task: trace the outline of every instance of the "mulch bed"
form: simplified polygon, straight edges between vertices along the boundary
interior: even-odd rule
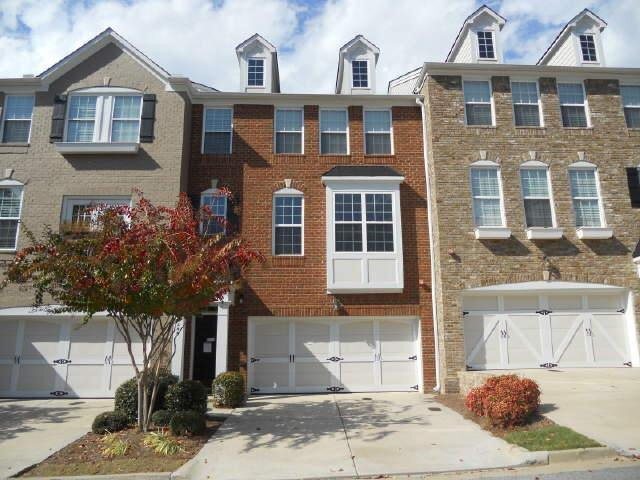
[[[21,477],[44,476],[97,475],[150,472],[172,472],[195,456],[223,422],[215,420],[207,420],[207,431],[200,436],[178,437],[183,451],[171,456],[160,455],[144,445],[143,441],[145,434],[137,431],[134,427],[117,433],[118,437],[129,442],[130,446],[125,456],[106,458],[101,454],[104,447],[102,440],[103,436],[92,433],[88,433],[79,439],[63,448],[39,464],[22,473]]]

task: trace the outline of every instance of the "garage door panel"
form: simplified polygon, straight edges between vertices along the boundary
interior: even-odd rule
[[[500,329],[499,327],[500,317],[496,315],[479,315],[468,315],[465,320],[465,350],[467,354],[467,364],[472,367],[477,368],[490,368],[501,365],[502,361],[500,342]]]
[[[81,362],[96,361],[101,364],[104,364],[104,357],[108,352],[107,347],[109,324],[107,320],[97,319],[92,319],[86,324],[76,321],[72,321],[70,331],[69,357],[74,363]]]
[[[550,313],[551,337],[551,346],[553,357],[553,362],[559,366],[583,366],[588,363],[587,346],[584,333],[584,319],[582,314],[558,314]]]
[[[12,387],[12,380],[14,368],[13,361],[9,364],[0,364],[0,392],[9,392]]]
[[[405,389],[410,389],[415,384],[416,378],[416,372],[415,363],[410,361],[384,361],[381,365],[381,387],[401,387]]]
[[[339,324],[339,335],[338,342],[340,356],[347,358],[370,357],[372,359],[375,352],[376,344],[374,333],[374,324],[372,320],[365,320],[361,321],[352,321]]]
[[[295,322],[295,331],[294,354],[298,357],[317,357],[323,360],[330,356],[331,350],[330,322],[320,322],[316,323],[310,322]]]
[[[316,387],[320,390],[332,385],[335,383],[334,375],[332,371],[332,365],[328,363],[315,362],[313,363],[295,363],[295,383],[296,389],[301,389],[304,391],[310,388]]]
[[[284,391],[290,389],[289,372],[290,372],[289,363],[264,363],[260,362],[253,365],[253,385],[263,391]]]
[[[595,364],[605,366],[619,366],[628,361],[630,357],[628,350],[625,320],[624,316],[616,313],[610,314],[593,314],[591,317],[591,339]]]
[[[506,317],[507,345],[507,361],[510,367],[526,367],[537,366],[543,363],[543,357],[540,320],[538,314],[512,314]]]
[[[253,351],[252,356],[260,358],[288,357],[290,351],[289,336],[289,322],[280,320],[275,320],[270,322],[261,322],[254,325],[255,331],[254,335],[255,343],[253,347]]]
[[[114,335],[112,355],[114,363],[124,363],[122,362],[131,363],[131,358],[126,341],[120,332],[115,328]],[[138,362],[143,358],[143,346],[140,337],[136,332],[132,330],[129,333],[131,340],[131,350]]]
[[[373,361],[368,362],[340,362],[340,385],[347,390],[352,391],[371,389],[376,383],[375,367]]]
[[[79,396],[90,396],[103,394],[107,388],[105,377],[105,364],[95,365],[87,365],[69,364],[67,367],[67,386],[66,390],[70,392],[70,395]]]
[[[383,359],[392,358],[396,357],[405,359],[416,354],[415,341],[414,324],[406,321],[385,321],[379,323],[379,332],[380,352]]]
[[[60,384],[65,381],[62,377],[58,368],[52,365],[40,364],[20,364],[18,378],[16,388],[17,392],[24,395],[31,394],[39,394],[43,392],[48,392],[57,390]]]
[[[20,356],[22,361],[32,361],[36,360],[40,361],[49,362],[59,357],[61,352],[61,324],[56,321],[51,321],[31,319],[24,322],[24,330],[22,344],[20,350]]]
[[[2,329],[2,335],[0,335],[0,361],[8,360],[13,363],[16,352],[16,347],[19,321],[14,319],[4,321],[0,324]]]

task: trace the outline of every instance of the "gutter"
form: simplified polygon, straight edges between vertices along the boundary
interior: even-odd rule
[[[426,106],[424,102],[424,97],[418,97],[414,100],[421,107],[422,125],[423,149],[425,174],[427,201],[429,238],[431,286],[432,308],[432,314],[434,333],[434,345],[435,367],[436,384],[433,389],[434,392],[439,392],[441,388],[440,383],[440,365],[439,342],[438,320],[436,302],[434,295],[436,281],[434,265],[435,265],[432,220],[432,206],[428,167],[427,129],[426,122]]]

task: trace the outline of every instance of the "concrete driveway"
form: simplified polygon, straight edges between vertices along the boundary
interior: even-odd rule
[[[218,480],[243,479],[283,479],[414,473],[512,466],[522,464],[531,458],[530,454],[488,434],[456,413],[435,402],[431,397],[416,393],[353,394],[252,397],[245,408],[237,409],[196,457],[177,472],[182,478],[197,479],[214,478]]]
[[[640,455],[640,416],[637,411],[640,404],[640,368],[635,368],[606,369],[528,370],[521,370],[513,373],[535,379],[539,383],[542,393],[543,413],[557,423],[569,427],[627,455]]]
[[[94,418],[98,413],[113,409],[113,400],[48,399],[30,400],[18,400],[0,399],[0,478],[11,476],[30,466],[43,460],[69,443],[75,440],[89,431]]]

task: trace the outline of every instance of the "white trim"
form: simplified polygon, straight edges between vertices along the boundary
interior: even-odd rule
[[[496,127],[495,104],[492,85],[491,78],[484,77],[480,78],[467,76],[462,79],[462,90],[464,110],[464,120],[465,126],[473,128]],[[468,122],[466,108],[467,104],[474,105],[487,105],[487,102],[467,102],[464,96],[465,82],[484,82],[488,84],[490,97],[488,104],[490,105],[491,115],[491,124],[489,125],[484,124],[478,125],[470,125]]]
[[[384,156],[395,155],[394,140],[393,117],[392,108],[363,108],[362,118],[363,132],[363,151],[365,156]],[[387,132],[372,132],[369,134],[388,134],[390,138],[390,153],[368,153],[366,147],[366,138],[368,133],[366,123],[366,112],[373,112],[375,111],[384,111],[389,113],[389,118],[390,130]]]
[[[203,107],[202,124],[202,133],[200,153],[203,155],[229,155],[233,153],[234,120],[234,111],[233,106],[205,106]],[[206,114],[208,110],[231,110],[231,121],[229,130],[214,130],[208,131],[206,127]],[[229,146],[229,151],[226,153],[208,153],[204,151],[205,137],[207,133],[230,133]]]
[[[173,351],[173,356],[171,360],[171,373],[176,376],[181,380],[183,380],[184,374],[183,368],[184,358],[185,336],[184,331],[186,325],[185,318],[176,323],[174,337],[172,345]]]
[[[140,145],[138,142],[132,143],[127,143],[121,142],[117,143],[105,142],[56,142],[54,145],[57,152],[61,154],[104,154],[108,153],[119,154],[134,154],[138,152]]]
[[[579,80],[568,78],[556,78],[556,86],[560,117],[560,121],[562,128],[582,129],[587,128],[592,128],[592,124],[591,122],[589,105],[584,80]],[[562,116],[562,106],[575,107],[581,106],[584,108],[586,123],[586,127],[579,127],[565,126]],[[560,99],[560,84],[573,85],[580,85],[583,93],[583,104],[568,104],[570,103],[563,104]]]
[[[562,229],[558,229],[551,179],[551,173],[549,167],[544,164],[538,166],[533,163],[537,161],[529,161],[527,165],[521,165],[519,169],[520,183],[520,190],[523,203],[524,223],[527,230],[528,239],[557,238],[562,238]],[[526,200],[531,199],[535,199],[542,200],[546,197],[534,197],[526,198],[524,192],[524,187],[522,173],[523,170],[541,170],[545,172],[547,183],[547,195],[546,200],[549,202],[551,218],[551,228],[538,226],[529,226],[526,217]],[[541,236],[536,233],[541,229],[549,230],[546,237],[543,233]],[[551,230],[560,230],[554,232]]]
[[[279,257],[299,257],[304,256],[304,232],[305,216],[304,212],[305,208],[305,203],[304,194],[294,189],[287,188],[289,189],[282,189],[274,193],[272,197],[272,255]],[[301,231],[301,252],[297,254],[276,254],[276,227],[284,227],[288,228],[293,227],[299,227]],[[276,198],[288,198],[286,197],[295,198],[301,198],[301,224],[276,224]]]
[[[273,127],[273,153],[277,155],[304,155],[305,151],[305,147],[304,122],[305,122],[304,107],[296,106],[298,107],[289,107],[283,106],[274,108]],[[300,131],[283,131],[281,132],[277,130],[277,111],[301,111],[301,127]],[[277,152],[277,133],[300,133],[301,137],[301,152]]]
[[[370,81],[370,63],[368,59],[354,59],[350,61],[351,65],[351,88],[355,90],[361,89],[366,90],[371,90]],[[353,74],[354,62],[364,62],[366,65],[366,86],[354,86],[355,79]]]
[[[539,79],[526,78],[510,77],[510,90],[512,97],[512,109],[514,126],[517,128],[544,128],[545,126],[543,111],[543,107],[541,99],[539,84]],[[534,83],[536,87],[537,101],[539,117],[539,125],[516,125],[516,116],[515,109],[516,105],[534,105],[530,104],[516,103],[513,99],[513,83]]]
[[[579,282],[557,281],[531,281],[529,282],[524,282],[503,284],[472,288],[464,290],[464,294],[481,294],[520,293],[524,292],[528,293],[547,292],[590,292],[594,290],[599,290],[615,292],[620,292],[625,291],[625,288],[612,285]]]
[[[265,88],[266,64],[266,60],[264,57],[254,56],[252,57],[247,57],[247,77],[246,82],[247,88]],[[250,84],[249,79],[249,64],[252,60],[261,62],[262,72],[262,84]]]
[[[73,312],[55,313],[48,310],[49,309],[62,308],[62,305],[47,305],[36,308],[32,306],[0,308],[0,316],[43,316],[66,317],[80,317],[86,314],[82,312]],[[105,311],[95,312],[94,317],[109,317],[109,313]]]
[[[613,228],[609,227],[577,227],[576,230],[577,237],[580,239],[609,239],[613,237]]]
[[[212,188],[205,190],[200,193],[200,209],[202,209],[204,205],[204,198],[209,197],[224,198],[224,215],[218,215],[212,214],[213,217],[223,217],[225,221],[228,221],[228,215],[229,199],[226,195],[219,193],[222,191],[217,188]],[[201,234],[204,234],[203,227],[203,223],[201,219],[199,226],[199,230]],[[218,234],[225,235],[227,230],[226,225],[225,225],[222,231],[217,233]]]
[[[318,119],[319,129],[318,127],[319,135],[319,142],[318,146],[320,155],[336,156],[341,155],[350,155],[350,132],[349,117],[348,108],[344,107],[345,108],[319,108],[319,114]],[[326,153],[322,152],[322,137],[323,133],[322,128],[322,121],[321,117],[323,112],[327,112],[328,111],[341,111],[345,112],[346,120],[345,132],[327,132],[325,133],[333,134],[344,133],[346,136],[346,153]]]
[[[80,196],[78,195],[64,195],[63,197],[60,221],[61,223],[70,222],[72,221],[73,209],[76,205],[85,206],[97,205],[114,206],[123,205],[130,206],[132,202],[132,199],[130,195],[97,196],[87,195]]]
[[[216,353],[215,376],[228,370],[228,343],[229,321],[229,313],[231,302],[229,293],[227,294],[222,301],[217,302],[217,319],[216,342]]]
[[[509,239],[511,236],[511,229],[504,227],[497,227],[487,226],[485,227],[475,227],[474,232],[475,238],[480,240],[487,239]]]
[[[13,221],[17,221],[16,231],[13,248],[0,248],[0,252],[16,252],[18,245],[20,232],[20,228],[22,223],[22,214],[24,199],[24,185],[19,183],[15,184],[10,184],[7,182],[17,182],[8,179],[3,181],[8,183],[0,183],[0,188],[19,188],[20,192],[19,209],[17,217],[1,217],[0,220]]]
[[[492,228],[499,227],[507,229],[506,213],[504,203],[504,195],[503,191],[500,166],[488,165],[478,165],[479,161],[471,165],[469,169],[469,190],[471,194],[472,206],[472,218],[474,227],[483,229],[487,226]],[[497,174],[497,178],[499,190],[499,197],[502,225],[477,225],[476,221],[475,200],[476,198],[473,193],[472,172],[474,169],[481,170],[495,170]],[[482,200],[483,197],[476,197]],[[492,199],[496,197],[488,197]]]
[[[32,129],[33,121],[33,112],[35,108],[35,94],[25,93],[27,94],[6,94],[5,96],[2,110],[0,112],[0,145],[23,144],[30,144],[31,138]],[[31,113],[29,120],[29,133],[26,142],[4,142],[4,133],[5,123],[8,121],[26,121],[26,119],[14,119],[6,120],[7,104],[10,97],[17,97],[15,96],[29,97],[33,97],[33,103]]]
[[[600,217],[600,225],[588,227],[600,227],[604,228],[608,226],[604,210],[604,205],[599,178],[599,173],[598,169],[595,165],[593,166],[587,162],[576,162],[568,167],[567,172],[569,182],[569,191],[574,221],[574,224],[577,228],[577,217],[575,209],[573,192],[571,186],[571,170],[580,171],[580,170],[591,171],[594,173],[594,181],[595,181],[598,206]],[[594,197],[576,197],[583,199],[585,198],[590,199],[594,199]]]

